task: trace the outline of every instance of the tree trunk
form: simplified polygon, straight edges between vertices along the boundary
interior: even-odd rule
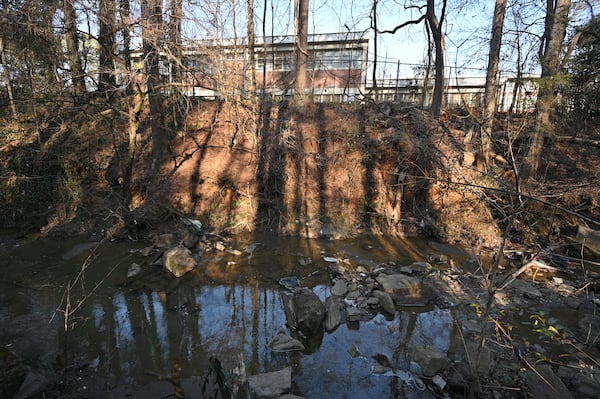
[[[73,91],[76,96],[82,96],[85,94],[86,90],[84,74],[79,52],[79,38],[77,26],[77,15],[74,6],[74,0],[63,0],[64,27],[66,35],[67,55],[71,72],[71,78],[73,86]]]
[[[98,20],[99,32],[98,38],[99,48],[99,65],[98,88],[98,92],[107,92],[114,89],[116,84],[114,63],[115,45],[115,33],[116,17],[115,0],[99,0]]]
[[[145,74],[151,122],[153,158],[151,167],[154,172],[158,171],[163,163],[168,146],[166,134],[163,124],[163,110],[160,89],[159,61],[160,41],[163,29],[162,16],[162,0],[142,0],[142,18],[143,22],[142,29],[143,53],[145,61]]]
[[[306,92],[307,82],[308,43],[308,20],[309,0],[296,0],[296,16],[295,21],[296,33],[296,44],[295,59],[296,63],[295,90],[295,97],[303,103],[307,100]]]
[[[440,118],[442,107],[444,90],[445,74],[444,56],[445,54],[445,42],[444,35],[442,31],[443,23],[445,17],[446,7],[446,0],[443,0],[442,10],[439,21],[435,13],[435,0],[427,0],[427,4],[426,17],[434,40],[435,48],[435,84],[432,101],[431,112],[435,119]]]
[[[4,79],[4,83],[6,88],[10,107],[13,118],[17,120],[18,114],[13,94],[12,87],[12,83],[10,75],[10,71],[8,65],[5,52],[4,41],[2,37],[0,37],[0,59],[3,70]]]
[[[371,27],[374,31],[373,42],[373,56],[372,79],[372,84],[374,92],[375,100],[377,97],[377,79],[376,81],[377,73],[377,69],[378,47],[378,37],[377,14],[377,10],[378,0],[373,0],[372,8],[371,13]]]
[[[429,80],[432,62],[432,56],[433,44],[431,38],[431,33],[428,25],[426,22],[425,26],[428,42],[427,40],[428,45],[427,50],[427,61],[424,78],[423,87],[421,95],[421,106],[424,110],[428,106],[429,102]]]
[[[131,95],[133,85],[132,81],[134,76],[131,72],[132,67],[130,46],[131,42],[130,35],[131,13],[129,0],[119,0],[120,30],[123,42],[123,48],[121,57],[121,61],[124,66],[124,70],[127,75],[123,78],[126,80],[126,92]]]
[[[248,79],[248,83],[247,90],[250,97],[254,97],[256,89],[255,62],[255,38],[254,15],[254,0],[247,0],[247,13],[248,17],[247,25],[248,47],[248,69],[247,73]]]
[[[536,117],[534,134],[523,166],[522,175],[524,179],[532,179],[538,170],[545,137],[551,132],[550,114],[555,98],[555,89],[558,75],[560,74],[561,54],[567,26],[569,22],[569,13],[571,6],[571,0],[547,0],[547,6],[545,26],[545,31],[540,50],[541,74],[536,105]]]
[[[493,20],[487,71],[484,96],[483,121],[481,128],[481,134],[482,154],[485,165],[488,165],[493,151],[493,140],[492,135],[494,114],[496,110],[497,82],[497,77],[499,66],[499,62],[505,13],[507,0],[496,0]]]
[[[171,48],[171,52],[175,59],[172,67],[171,74],[173,81],[177,82],[181,82],[181,78],[182,50],[182,16],[183,18],[182,0],[171,0],[170,18],[169,25],[169,47]]]

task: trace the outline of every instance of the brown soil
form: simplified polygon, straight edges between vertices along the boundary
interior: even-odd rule
[[[539,183],[526,188],[528,196],[518,198],[509,148],[518,161],[524,155],[531,116],[510,117],[500,114],[495,127],[498,158],[486,170],[469,144],[471,136],[477,129],[472,117],[462,111],[448,111],[439,123],[422,110],[391,105],[316,105],[266,104],[254,113],[250,107],[228,102],[203,102],[196,105],[177,129],[170,128],[169,158],[157,175],[150,170],[151,149],[150,127],[138,134],[129,208],[123,198],[127,147],[127,116],[90,107],[82,112],[55,110],[38,115],[36,119],[3,125],[0,149],[2,155],[0,225],[25,230],[42,227],[42,232],[101,232],[117,234],[125,227],[135,230],[145,226],[156,227],[185,215],[220,233],[248,230],[269,230],[277,233],[341,238],[363,233],[377,233],[397,235],[427,234],[452,243],[497,248],[504,229],[515,242],[533,244],[561,241],[564,234],[573,236],[577,225],[585,222],[576,213],[598,220],[600,213],[599,188],[594,183],[600,172],[600,152],[597,147],[574,141],[547,141]]]

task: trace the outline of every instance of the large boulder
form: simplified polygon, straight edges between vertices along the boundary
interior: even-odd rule
[[[178,245],[165,252],[164,259],[165,268],[176,277],[180,277],[192,270],[197,266],[197,263],[189,249],[182,245]]]
[[[311,337],[322,331],[322,323],[325,316],[325,307],[317,295],[309,289],[304,288],[291,294],[287,293],[282,293],[282,298],[287,319],[290,329],[298,331],[306,337]]]
[[[431,288],[423,284],[420,279],[402,274],[393,274],[389,275],[381,274],[376,279],[376,280],[382,288],[384,292],[388,294],[394,301],[397,305],[427,305],[433,298],[433,292]]]

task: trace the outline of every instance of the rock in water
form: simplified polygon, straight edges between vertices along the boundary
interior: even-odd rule
[[[165,253],[164,258],[165,268],[176,277],[180,277],[192,270],[197,266],[197,263],[189,249],[182,245],[179,245],[170,249]]]
[[[343,296],[347,294],[348,290],[348,288],[346,284],[343,280],[339,279],[335,282],[335,283],[331,290],[331,294],[335,296]]]
[[[305,349],[305,346],[299,341],[287,335],[280,331],[271,341],[268,346],[272,350],[276,352],[300,351]]]
[[[390,295],[383,291],[375,290],[372,293],[374,297],[378,299],[379,300],[379,304],[385,312],[386,312],[393,315],[394,314],[396,309],[393,301],[390,296]]]
[[[334,297],[328,297],[325,302],[326,316],[323,324],[326,331],[330,332],[336,329],[340,325],[341,321],[340,300]]]
[[[249,377],[248,380],[251,392],[254,396],[251,397],[264,398],[278,398],[283,394],[287,392],[291,389],[291,367],[285,367],[283,370],[255,375]]]
[[[394,274],[390,275],[380,274],[376,279],[386,293],[393,299],[396,304],[415,305],[425,305],[432,299],[433,293],[423,285],[419,279],[401,274]]]
[[[316,332],[321,329],[321,324],[325,315],[325,307],[321,301],[315,293],[308,289],[304,288],[295,292],[292,294],[282,293],[282,299],[289,327],[299,331],[306,337],[314,336]]]

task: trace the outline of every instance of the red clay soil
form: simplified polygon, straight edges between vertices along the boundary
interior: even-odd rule
[[[122,199],[127,149],[127,117],[98,112],[96,118],[85,118],[90,112],[68,119],[49,114],[44,122],[19,127],[5,126],[0,149],[4,160],[1,164],[3,199],[0,221],[6,226],[21,227],[34,220],[45,225],[44,231],[80,232],[103,228],[111,235],[128,223],[155,226],[183,215],[200,221],[218,233],[263,230],[284,234],[340,238],[366,233],[401,235],[426,234],[441,240],[475,246],[498,247],[503,231],[530,243],[557,239],[556,235],[571,234],[582,221],[573,212],[598,220],[600,214],[599,193],[600,153],[598,147],[567,139],[547,140],[539,183],[527,188],[529,196],[518,198],[510,153],[520,160],[526,151],[528,119],[500,115],[495,128],[498,158],[485,169],[470,144],[478,126],[467,113],[447,112],[439,122],[417,108],[375,104],[317,105],[265,104],[258,109],[228,102],[201,102],[170,135],[169,156],[158,175],[149,169],[151,150],[150,128],[138,134],[129,205]],[[598,139],[591,132],[586,139]]]

